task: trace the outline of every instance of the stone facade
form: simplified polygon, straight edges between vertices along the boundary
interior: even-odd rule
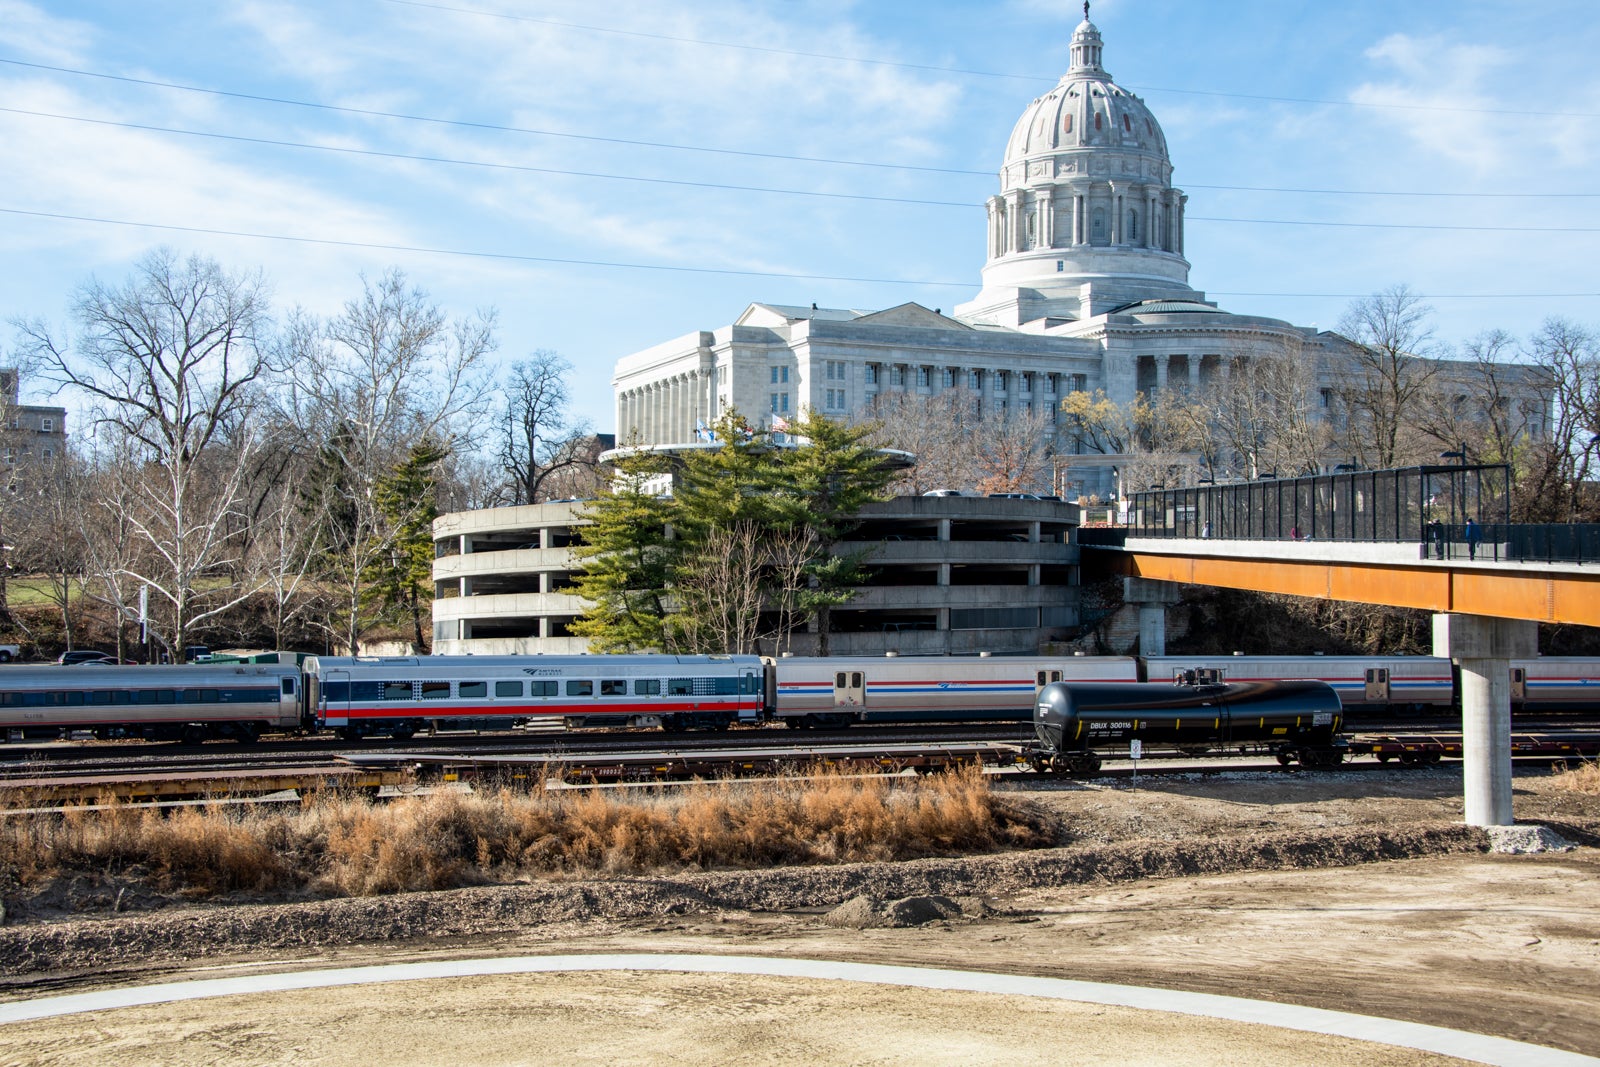
[[[931,394],[957,388],[988,410],[1042,406],[1054,415],[1067,391],[1101,391],[1121,405],[1168,389],[1195,388],[1229,372],[1240,360],[1281,355],[1312,365],[1326,397],[1352,359],[1352,343],[1340,335],[1265,317],[1228,313],[1189,286],[1184,234],[1186,196],[1172,184],[1173,168],[1161,127],[1141,99],[1115,84],[1102,65],[1102,35],[1087,18],[1072,35],[1070,67],[1055,89],[1030,103],[1010,135],[1000,173],[1000,192],[988,200],[988,243],[980,293],[949,313],[910,304],[876,312],[752,303],[732,325],[686,335],[619,360],[614,377],[618,441],[650,444],[685,442],[731,407],[753,420],[787,417],[808,409],[847,419],[865,416],[877,395],[896,391]],[[1114,458],[1085,455],[1066,461],[1059,489],[1068,493],[1114,493]],[[1080,450],[1058,433],[1053,444],[1058,455]],[[1534,409],[1544,402],[1530,379],[1525,390]]]

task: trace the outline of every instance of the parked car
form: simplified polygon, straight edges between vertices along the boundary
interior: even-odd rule
[[[0,644],[0,663],[8,663],[16,659],[20,658],[21,652],[20,646],[16,644]]]
[[[97,663],[114,664],[118,662],[115,657],[101,651],[90,649],[72,649],[64,652],[59,656],[56,662],[62,665],[71,665],[89,663]]]
[[[208,646],[202,645],[189,645],[184,648],[184,660],[189,663],[200,663],[209,662],[212,654]]]

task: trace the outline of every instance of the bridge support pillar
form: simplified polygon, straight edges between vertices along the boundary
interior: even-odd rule
[[[1514,824],[1510,741],[1511,707],[1510,660],[1537,656],[1537,624],[1531,621],[1456,614],[1434,615],[1434,655],[1452,659],[1460,669],[1463,737],[1464,821],[1469,825],[1489,827]]]
[[[1181,587],[1175,583],[1139,578],[1124,578],[1124,602],[1139,607],[1139,650],[1143,656],[1162,656],[1166,655],[1165,634],[1165,613],[1168,606],[1178,603],[1181,598]]]

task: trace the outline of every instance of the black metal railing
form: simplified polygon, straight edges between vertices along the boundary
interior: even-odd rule
[[[1352,472],[1134,493],[1130,496],[1126,531],[1128,537],[1414,543],[1424,559],[1600,563],[1600,524],[1513,524],[1509,522],[1509,467],[1502,465],[1474,466],[1428,466],[1393,470]]]
[[[1374,471],[1361,471],[1134,493],[1130,499],[1129,522],[1130,537],[1210,537],[1239,540],[1311,539],[1349,541],[1422,542],[1429,524],[1464,525],[1469,518],[1476,523],[1509,524],[1509,468],[1503,465],[1480,466],[1436,466]]]

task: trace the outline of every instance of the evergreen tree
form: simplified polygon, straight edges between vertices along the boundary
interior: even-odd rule
[[[415,646],[419,652],[429,646],[421,622],[425,610],[431,602],[433,552],[432,523],[438,515],[436,500],[438,466],[451,452],[437,440],[425,439],[410,447],[406,459],[376,484],[375,500],[388,525],[386,550],[375,555],[369,564],[367,577],[369,593],[391,617],[409,616],[414,632]]]
[[[618,459],[612,486],[580,514],[591,524],[579,528],[583,540],[573,551],[584,567],[577,580],[577,593],[591,605],[571,626],[572,632],[588,639],[596,652],[635,652],[668,648],[665,620],[668,612],[668,590],[679,545],[669,537],[674,501],[660,498],[647,489],[648,480],[665,472],[665,461],[659,456],[646,454]]]
[[[869,441],[878,428],[871,424],[846,425],[809,410],[791,424],[789,433],[798,439],[798,447],[783,454],[774,474],[780,492],[775,498],[777,528],[809,533],[805,540],[809,557],[802,570],[808,587],[799,594],[800,608],[811,615],[818,638],[818,655],[828,656],[832,608],[848,602],[863,579],[861,565],[867,551],[840,554],[838,547],[858,525],[858,514],[866,504],[886,498],[886,488],[895,475]]]

